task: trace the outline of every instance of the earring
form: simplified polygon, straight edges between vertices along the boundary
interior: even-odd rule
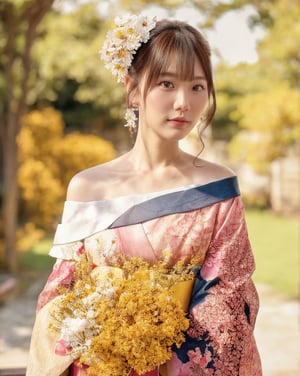
[[[131,135],[135,132],[137,128],[137,124],[138,118],[136,114],[136,112],[137,110],[133,108],[127,108],[125,114],[126,125],[125,123],[124,125],[125,127],[129,127],[129,131]]]

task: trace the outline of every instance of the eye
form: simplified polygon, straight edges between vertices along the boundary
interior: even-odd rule
[[[169,88],[174,88],[174,86],[172,82],[168,81],[162,81],[159,83],[159,87],[160,86],[164,88],[171,89]]]
[[[200,92],[206,90],[206,87],[202,84],[198,84],[193,86],[193,90]]]

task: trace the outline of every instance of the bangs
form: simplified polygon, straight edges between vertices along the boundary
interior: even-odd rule
[[[153,70],[155,73],[156,78],[158,78],[160,74],[168,71],[170,65],[175,61],[176,73],[179,79],[188,81],[193,79],[194,74],[194,70],[196,55],[195,48],[191,42],[191,38],[186,36],[183,32],[178,32],[173,30],[169,30],[169,31],[161,35],[161,42],[160,47],[156,53],[154,57],[153,66]]]

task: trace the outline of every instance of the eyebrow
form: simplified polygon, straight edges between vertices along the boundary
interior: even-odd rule
[[[178,78],[178,74],[174,72],[161,72],[159,76],[164,76]],[[207,80],[205,76],[193,76],[191,81],[196,80],[205,80],[205,81]]]

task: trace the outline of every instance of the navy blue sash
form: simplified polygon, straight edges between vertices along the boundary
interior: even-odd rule
[[[156,218],[172,214],[186,212],[202,208],[240,195],[237,178],[238,177],[234,176],[203,185],[194,187],[186,190],[168,193],[133,206],[116,219],[109,227],[110,229],[144,222]]]

